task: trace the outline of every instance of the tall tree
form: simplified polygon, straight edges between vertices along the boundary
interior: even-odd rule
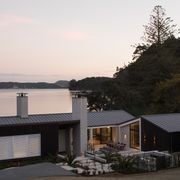
[[[143,26],[145,28],[144,35],[141,39],[145,42],[134,46],[135,48],[135,50],[133,54],[133,60],[135,60],[139,58],[143,52],[147,50],[147,48],[154,44],[158,45],[163,43],[163,42],[169,38],[174,36],[175,32],[177,31],[175,27],[177,26],[174,24],[172,24],[173,20],[172,21],[170,17],[166,17],[165,9],[162,6],[158,5],[154,7],[154,8],[151,15],[150,16],[150,20],[148,24]]]
[[[172,21],[170,17],[166,17],[165,9],[160,6],[161,5],[156,5],[153,10],[151,15],[150,16],[150,23],[149,21],[148,25],[144,25],[145,30],[144,35],[142,38],[147,44],[148,45],[157,44],[161,44],[170,37],[173,36],[176,31],[175,27],[177,26],[173,24],[172,25],[173,19]]]

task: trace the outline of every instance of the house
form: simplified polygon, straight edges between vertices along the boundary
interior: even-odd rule
[[[180,137],[180,114],[145,115],[137,118],[122,110],[94,112],[87,112],[87,99],[84,97],[77,97],[79,96],[72,97],[72,113],[48,114],[42,114],[28,115],[28,97],[26,93],[19,93],[17,97],[17,116],[0,117],[0,161],[14,159],[36,157],[40,156],[42,157],[60,152],[72,153],[78,156],[83,154],[87,151],[88,145],[99,146],[107,144],[108,142],[121,143],[126,144],[126,149],[130,148],[139,150],[140,151],[148,151],[155,150],[173,152],[180,151],[180,145],[179,141]]]
[[[87,112],[87,99],[84,97],[76,97],[76,96],[72,98],[72,113],[50,114],[44,114],[28,115],[28,97],[26,93],[19,93],[17,96],[17,116],[4,117],[0,117],[0,160],[5,160],[23,158],[39,156],[46,156],[50,154],[55,154],[59,152],[69,152],[73,153],[77,156],[83,154],[87,150],[88,138],[87,136],[89,135],[89,140],[95,139],[96,144],[104,144],[109,141],[119,142],[118,133],[118,125],[133,118],[133,116],[126,112],[122,110],[118,111],[96,112]]]
[[[170,114],[161,114],[147,115],[143,115],[138,118],[133,119],[124,123],[120,124],[121,137],[122,137],[121,141],[124,141],[130,148],[134,148],[143,151],[150,151],[155,150],[169,152],[171,153],[180,151],[180,140],[179,142],[180,136],[180,113],[174,113]]]

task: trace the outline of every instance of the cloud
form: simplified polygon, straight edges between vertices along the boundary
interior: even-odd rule
[[[3,27],[20,24],[30,24],[34,22],[33,19],[21,16],[14,15],[10,14],[0,14],[0,24],[1,28],[3,25]]]

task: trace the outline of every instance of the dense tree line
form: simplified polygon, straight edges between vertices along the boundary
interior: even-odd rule
[[[179,83],[180,85],[180,40],[175,38],[170,38],[162,44],[158,46],[151,45],[137,60],[129,64],[128,66],[116,73],[115,77],[112,80],[104,82],[102,85],[101,90],[95,91],[89,95],[89,105],[91,110],[124,109],[131,113],[136,115],[149,113],[174,112],[180,112],[180,100],[179,96],[180,88]]]
[[[155,6],[150,19],[150,23],[145,27],[144,39],[146,43],[137,45],[134,54],[134,60],[127,66],[123,68],[118,68],[114,75],[114,78],[108,81],[103,82],[100,89],[95,89],[92,93],[88,95],[89,106],[90,110],[96,110],[123,109],[135,115],[155,113],[163,113],[180,112],[180,49],[180,39],[175,37],[174,33],[176,25],[171,25],[172,21],[170,18],[165,16],[165,10],[160,6]]]
[[[102,83],[103,83],[111,79],[112,78],[106,77],[87,77],[89,78],[85,78],[81,80],[76,81],[75,79],[71,80],[69,84],[69,89],[72,90],[100,90],[101,88]]]

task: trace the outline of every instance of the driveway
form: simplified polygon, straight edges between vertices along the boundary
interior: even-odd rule
[[[50,163],[39,163],[41,164],[36,164],[19,167],[10,168],[6,169],[0,170],[0,180],[22,180],[31,179],[36,177],[60,176],[70,176],[75,175],[75,174],[69,171],[65,170],[62,168],[54,164]]]

